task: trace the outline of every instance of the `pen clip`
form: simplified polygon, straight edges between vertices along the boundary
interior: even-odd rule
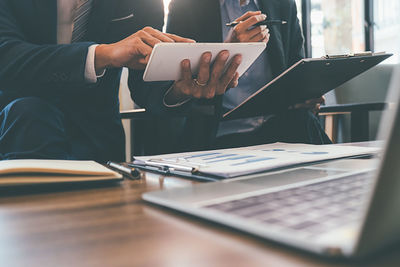
[[[168,169],[169,173],[170,172],[174,170],[185,172],[195,173],[199,171],[199,167],[195,167],[182,164],[174,163],[167,162],[163,160],[151,159],[153,160],[144,161],[145,164],[151,166],[159,167],[164,168],[164,170]]]
[[[160,159],[142,160],[134,159],[133,164],[129,165],[132,166],[139,167],[143,169],[150,168],[155,168],[156,170],[166,174],[170,173],[175,170],[178,171],[184,172],[191,173],[193,174],[198,172],[199,170],[199,166],[190,166],[182,164],[167,162],[164,160]]]

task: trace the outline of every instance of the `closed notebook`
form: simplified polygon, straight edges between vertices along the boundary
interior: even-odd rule
[[[109,169],[102,165],[93,161],[80,161],[58,160],[8,160],[6,161],[0,161],[0,186],[11,186],[37,184],[60,183],[82,182],[122,180],[122,175]]]

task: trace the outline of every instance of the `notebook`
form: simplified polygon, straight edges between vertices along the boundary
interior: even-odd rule
[[[117,181],[122,179],[122,175],[109,169],[102,165],[93,161],[80,161],[58,160],[8,160],[4,161],[0,161],[0,186],[13,186],[39,184],[56,183],[86,182],[97,181]]]

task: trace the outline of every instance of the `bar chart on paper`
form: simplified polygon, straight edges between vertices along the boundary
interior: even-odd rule
[[[355,156],[375,153],[379,151],[379,148],[362,147],[327,145],[315,145],[277,143],[271,144],[240,148],[184,153],[147,157],[137,157],[142,161],[149,161],[153,162],[193,167],[199,170],[200,173],[212,175],[227,178],[289,166],[306,163],[317,162],[325,160]]]

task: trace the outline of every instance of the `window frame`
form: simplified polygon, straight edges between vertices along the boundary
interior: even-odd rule
[[[365,29],[365,43],[366,51],[370,51],[374,52],[374,5],[373,0],[364,0],[364,7],[365,21],[364,25]],[[311,12],[311,0],[301,0],[302,20],[302,26],[304,38],[305,53],[306,57],[311,58],[312,56],[311,31],[311,20],[310,16]]]

